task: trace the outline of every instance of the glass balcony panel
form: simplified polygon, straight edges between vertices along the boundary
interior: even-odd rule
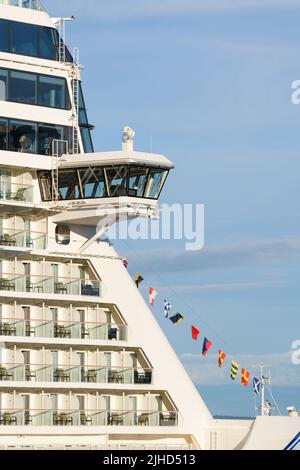
[[[88,425],[93,426],[128,426],[132,427],[139,426],[152,426],[159,427],[164,426],[173,427],[178,426],[179,418],[178,412],[174,411],[151,411],[113,410],[85,410],[83,411],[77,410],[16,410],[12,409],[6,410],[0,411],[0,425],[20,425],[43,426],[84,426]]]
[[[29,203],[33,202],[33,186],[25,184],[19,184],[8,182],[2,182],[0,185],[0,199],[2,200],[18,202]]]
[[[38,232],[26,231],[18,231],[10,229],[0,229],[0,246],[11,247],[15,247],[39,249],[46,249],[46,235],[42,233]]]

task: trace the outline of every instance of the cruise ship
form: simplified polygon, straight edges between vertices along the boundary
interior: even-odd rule
[[[110,224],[123,218],[157,217],[159,197],[174,165],[163,155],[133,150],[133,130],[124,127],[119,151],[95,152],[81,84],[81,67],[77,48],[71,51],[66,47],[65,32],[66,18],[51,18],[38,0],[0,0],[0,245],[0,449],[167,449],[285,449],[300,431],[300,419],[295,412],[285,417],[262,416],[252,420],[215,420],[212,416],[159,326],[125,267],[122,258],[103,236]]]

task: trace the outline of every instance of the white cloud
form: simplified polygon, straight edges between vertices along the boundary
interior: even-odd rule
[[[300,255],[300,238],[295,238],[291,239],[280,239],[260,241],[242,242],[233,244],[205,246],[202,251],[194,252],[190,252],[182,250],[167,250],[165,249],[130,253],[130,260],[142,263],[146,261],[153,266],[156,266],[156,270],[167,272],[178,271],[191,271],[226,268],[238,266],[261,265],[265,265],[273,261],[295,257]],[[148,266],[145,266],[145,272]]]
[[[67,10],[70,12],[81,16],[104,21],[111,21],[133,19],[156,16],[167,16],[187,14],[208,13],[220,13],[237,10],[251,10],[267,8],[295,8],[299,7],[299,0],[131,0],[127,1],[123,0],[84,0],[72,0],[71,7],[69,2],[63,2],[59,0],[44,1],[45,8],[49,8],[51,14],[58,14],[57,11]]]
[[[204,359],[200,354],[194,354],[188,353],[181,355],[181,359],[193,382],[197,385],[225,385],[231,383],[230,373],[231,361],[234,360],[242,367],[250,371],[251,377],[259,375],[259,365],[264,364],[269,365],[272,377],[272,384],[278,386],[300,386],[300,365],[294,365],[292,361],[292,351],[284,353],[278,353],[262,355],[245,355],[229,356],[224,363],[223,367],[219,369],[216,355],[210,354]]]

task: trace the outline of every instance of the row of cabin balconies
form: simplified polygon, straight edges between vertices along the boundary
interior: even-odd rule
[[[12,320],[3,318],[0,324],[0,336],[8,336],[44,338],[77,339],[104,340],[108,340],[127,341],[127,325],[109,324],[101,324],[94,322],[83,322],[85,323],[67,321],[59,323],[55,321],[36,320],[32,321],[26,320]]]
[[[86,296],[94,296],[98,297],[101,295],[100,290],[101,284],[99,280],[91,279],[92,278],[86,279],[66,277],[41,275],[27,275],[16,273],[2,273],[0,277],[0,291],[19,292],[38,294],[49,294],[79,296],[81,295]]]
[[[83,307],[77,308],[73,306],[67,305],[63,307],[50,307],[46,305],[22,305],[15,303],[11,304],[0,304],[0,336],[13,337],[42,338],[51,338],[74,340],[94,340],[127,341],[127,327],[114,305],[102,307],[98,305],[84,308]]]
[[[128,385],[132,384],[141,385],[152,384],[152,378],[153,376],[152,369],[143,368],[121,367],[112,367],[97,365],[84,366],[60,364],[56,366],[45,364],[4,364],[0,365],[0,382],[32,382],[35,386],[39,383],[46,383],[93,384],[124,384]]]
[[[51,263],[45,260],[41,261],[25,260],[21,262],[18,258],[12,259],[3,259],[0,264],[1,268],[0,279],[0,291],[17,292],[24,292],[34,294],[49,294],[79,296],[95,296],[99,297],[101,294],[100,290],[101,284],[99,279],[95,279],[89,266],[73,263],[63,263],[55,262]]]
[[[28,394],[24,395],[3,393],[0,410],[0,425],[7,426],[106,426],[178,426],[180,422],[180,416],[165,395],[151,394],[119,395],[107,395],[91,394],[78,396],[70,394]]]

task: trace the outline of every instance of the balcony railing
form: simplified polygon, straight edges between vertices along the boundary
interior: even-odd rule
[[[112,323],[82,322],[43,320],[36,319],[34,320],[28,320],[8,319],[2,318],[0,325],[0,336],[14,336],[44,338],[78,339],[121,341],[127,341],[127,325],[120,325]]]
[[[122,367],[110,367],[98,365],[93,366],[63,365],[54,366],[47,364],[27,364],[4,364],[0,366],[0,381],[4,382],[8,381],[29,382],[84,383],[113,384],[152,384],[152,369],[144,368]]]
[[[29,203],[33,202],[33,186],[25,184],[19,184],[7,182],[2,182],[0,185],[0,200],[3,200],[17,202]]]
[[[0,246],[15,248],[15,247],[19,248],[46,249],[46,234],[41,232],[27,231],[22,230],[6,229],[2,229],[0,232]]]
[[[15,425],[20,426],[28,425],[29,426],[150,426],[161,427],[165,426],[174,427],[179,425],[179,413],[175,411],[160,411],[144,410],[140,411],[118,410],[87,410],[83,411],[77,410],[39,410],[33,409],[29,410],[11,409],[3,409],[0,413],[0,425],[9,426]]]
[[[42,293],[64,295],[100,296],[100,281],[98,280],[63,277],[55,277],[45,276],[14,274],[2,274],[0,277],[0,291],[12,291],[44,294]]]
[[[44,9],[40,2],[40,0],[0,0],[0,5],[8,5],[12,6],[21,7],[29,9],[37,10],[38,11],[44,11]]]

